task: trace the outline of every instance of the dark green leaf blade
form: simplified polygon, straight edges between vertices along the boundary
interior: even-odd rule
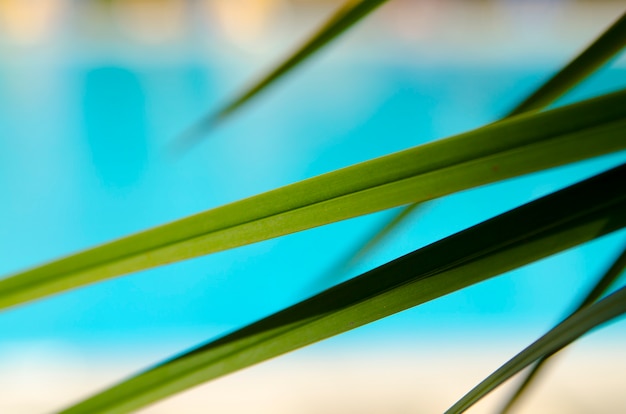
[[[586,333],[626,313],[626,286],[600,301],[574,314],[506,363],[473,389],[449,409],[446,413],[451,414],[462,413],[488,393],[539,358],[554,354]]]
[[[625,149],[624,131],[626,127],[626,90],[546,112],[519,116],[446,139],[423,145],[316,177],[214,209],[88,250],[0,280],[0,309],[129,273],[269,239],[342,220],[398,206],[432,199],[463,190]]]
[[[527,98],[512,110],[507,116],[514,116],[525,112],[544,108],[555,101],[584,79],[594,72],[626,47],[626,12],[587,48]]]
[[[183,149],[189,146],[212,128],[222,122],[233,113],[251,100],[328,43],[336,38],[387,0],[348,0],[300,47],[277,65],[258,81],[234,97],[216,112],[205,117],[187,131],[180,139],[179,146]]]
[[[626,188],[622,185],[626,177],[626,164],[520,207],[402,257],[237,331],[178,356],[64,411],[68,414],[117,412],[128,412],[204,382],[377,320],[468,286],[619,229],[626,226]]]
[[[568,317],[590,305],[604,295],[619,277],[626,267],[626,246],[622,252],[604,274],[600,277],[596,283],[577,307]],[[518,386],[507,400],[500,411],[500,414],[504,414],[510,411],[510,410],[520,398],[540,372],[552,355],[546,355],[538,360],[531,369],[525,376]]]

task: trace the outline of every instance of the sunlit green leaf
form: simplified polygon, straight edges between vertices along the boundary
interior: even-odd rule
[[[204,382],[377,320],[463,288],[622,228],[626,225],[626,164],[525,205],[411,253],[230,334],[178,356],[128,380],[69,409],[63,413],[83,413],[128,412]]]
[[[520,116],[446,139],[416,147],[303,181],[211,210],[112,242],[0,280],[0,309],[113,277],[248,244],[398,206],[432,199],[470,188],[612,152],[626,149],[624,131],[626,127],[626,90],[547,112]]]

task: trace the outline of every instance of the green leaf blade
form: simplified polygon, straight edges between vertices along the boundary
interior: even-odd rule
[[[467,189],[609,153],[626,149],[626,91],[617,93],[546,112],[520,116],[446,139],[413,148],[313,178],[211,210],[118,240],[0,280],[0,309],[125,274],[240,246],[410,203],[425,201]]]
[[[64,411],[68,414],[118,412],[127,412],[201,383],[352,329],[439,297],[542,258],[617,230],[626,226],[626,188],[621,184],[626,177],[626,166],[622,166],[506,213],[402,257],[235,332],[183,354]]]

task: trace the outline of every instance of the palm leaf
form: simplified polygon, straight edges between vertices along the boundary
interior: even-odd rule
[[[204,382],[391,315],[463,288],[622,228],[626,225],[626,164],[503,214],[402,257],[221,338],[198,347],[148,370],[64,411],[68,414],[116,412],[128,412]]]
[[[616,151],[626,148],[626,142],[623,138],[626,125],[626,90],[547,112],[520,116],[446,139],[416,147],[297,183],[211,210],[103,245],[0,280],[0,309],[117,276],[244,245],[406,204],[428,200],[466,189]]]

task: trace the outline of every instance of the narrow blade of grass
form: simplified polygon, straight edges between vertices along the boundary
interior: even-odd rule
[[[113,277],[248,244],[414,202],[425,201],[463,190],[537,171],[625,149],[624,131],[626,127],[626,91],[617,93],[546,112],[523,115],[453,137],[413,148],[300,182],[211,210],[94,248],[0,280],[0,309]]]
[[[556,100],[603,65],[626,47],[626,12],[587,48],[526,99],[511,111],[507,116],[517,115],[529,111],[544,108]]]
[[[446,413],[451,414],[462,413],[502,383],[538,359],[555,353],[591,330],[609,322],[626,313],[626,286],[600,301],[576,313],[561,323],[513,358],[479,384],[449,409]]]
[[[568,317],[590,305],[606,293],[619,277],[626,267],[626,245],[622,252],[608,269],[596,283],[581,302]],[[506,414],[519,400],[523,394],[545,366],[550,359],[552,355],[546,355],[538,360],[520,383],[520,384],[507,400],[500,411],[500,414]]]
[[[65,414],[129,412],[196,385],[377,320],[442,296],[622,228],[626,226],[626,164],[498,216],[480,224],[427,246],[323,292],[311,298],[216,340],[200,346],[144,372],[64,411]]]
[[[227,103],[215,112],[205,117],[183,134],[178,143],[178,149],[182,150],[186,148],[215,126],[223,121],[236,111],[308,58],[325,45],[339,36],[349,28],[387,0],[348,0],[301,46],[267,73],[251,86],[235,96]]]

